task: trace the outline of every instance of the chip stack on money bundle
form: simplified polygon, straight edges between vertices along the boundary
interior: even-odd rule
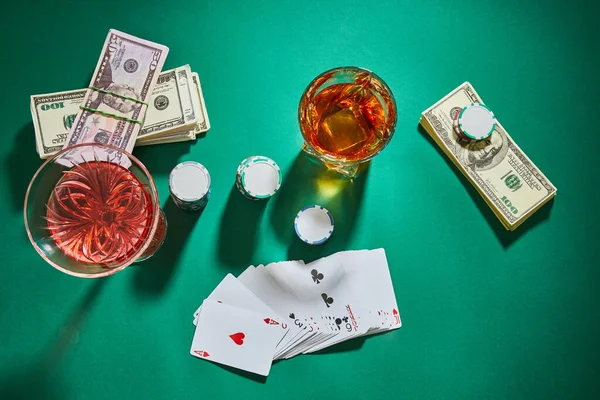
[[[507,230],[514,230],[546,203],[556,195],[556,188],[533,163],[512,139],[488,107],[484,105],[482,100],[470,83],[465,82],[428,109],[423,112],[420,123],[436,143],[477,190]]]
[[[467,143],[473,140],[482,140],[491,136],[496,126],[495,116],[491,110],[483,104],[477,103],[471,103],[470,105],[463,107],[461,111],[454,117],[453,127],[456,134],[459,139]]]
[[[238,167],[236,174],[236,186],[241,193],[248,199],[255,200],[267,199],[274,195],[279,189],[281,185],[281,174],[279,166],[270,158],[262,156],[252,156],[243,160]]]
[[[144,122],[136,141],[136,146],[142,146],[194,140],[198,134],[207,132],[210,128],[210,124],[203,96],[198,74],[191,72],[189,64],[181,67],[162,72],[159,76],[149,101]],[[61,92],[31,96],[30,106],[36,138],[36,149],[41,159],[49,158],[63,147],[70,129],[83,102],[87,89],[81,89]]]
[[[171,172],[169,178],[169,188],[171,197],[174,203],[180,208],[186,211],[197,211],[203,209],[207,204],[210,198],[210,185],[211,181],[209,172],[202,164],[192,161],[179,163]]]

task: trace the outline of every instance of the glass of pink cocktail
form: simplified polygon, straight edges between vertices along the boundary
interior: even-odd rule
[[[160,208],[158,195],[153,179],[144,165],[135,157],[119,148],[103,144],[89,143],[72,146],[60,151],[42,165],[31,180],[25,198],[24,216],[27,233],[34,248],[50,265],[63,272],[74,276],[91,278],[107,276],[120,271],[134,262],[149,258],[161,245],[166,234],[166,220]]]

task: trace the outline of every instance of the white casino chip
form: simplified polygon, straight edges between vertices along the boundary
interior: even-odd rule
[[[199,162],[189,161],[178,164],[172,171],[169,178],[169,187],[172,195],[185,202],[192,202],[200,200],[209,192],[211,179],[207,169]]]
[[[242,168],[241,183],[244,190],[251,196],[255,198],[268,198],[275,194],[279,189],[281,185],[281,176],[279,168],[273,161],[265,157],[266,158],[257,158],[253,160],[247,165]]]
[[[490,136],[494,131],[496,124],[496,120],[492,111],[483,104],[477,103],[472,103],[472,104],[463,108],[458,117],[458,125],[463,134],[469,138],[475,140],[481,140]]]
[[[295,219],[295,230],[299,238],[308,244],[315,245],[321,244],[328,240],[334,229],[334,221],[330,212],[326,209],[317,205],[313,205],[300,210]]]

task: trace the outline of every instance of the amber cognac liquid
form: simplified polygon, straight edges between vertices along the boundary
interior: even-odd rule
[[[307,116],[301,117],[301,124],[306,124],[303,129],[307,143],[318,152],[343,161],[354,161],[366,158],[378,152],[387,142],[391,133],[386,125],[392,118],[395,122],[395,116],[388,115],[388,104],[391,100],[375,90],[371,79],[358,79],[357,83],[339,83],[329,86],[317,93],[306,109]]]

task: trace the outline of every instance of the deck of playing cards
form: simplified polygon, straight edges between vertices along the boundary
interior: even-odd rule
[[[346,340],[399,328],[401,322],[385,253],[383,249],[340,252],[307,264],[301,261],[289,261],[249,267],[236,278],[229,273],[194,313],[195,332],[190,353],[194,356],[264,376],[268,375],[273,360],[288,359],[297,355],[315,352]]]

